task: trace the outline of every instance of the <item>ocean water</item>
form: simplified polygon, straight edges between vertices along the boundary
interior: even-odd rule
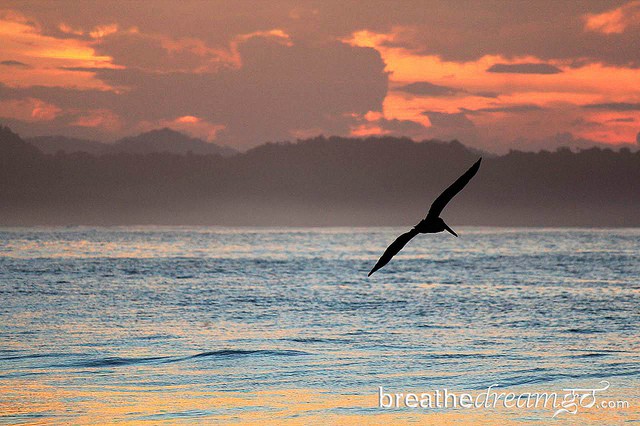
[[[390,393],[442,389],[478,392],[493,384],[512,391],[599,387],[600,380],[609,381],[608,397],[629,402],[631,407],[614,410],[584,410],[563,416],[565,421],[607,423],[639,421],[640,389],[640,229],[547,229],[457,228],[460,239],[447,234],[419,235],[388,265],[368,279],[366,274],[385,248],[403,228],[289,228],[76,227],[70,228],[0,228],[0,423],[60,424],[149,423],[296,423],[305,424],[412,423],[546,423],[554,413],[551,409],[380,409],[379,386]]]

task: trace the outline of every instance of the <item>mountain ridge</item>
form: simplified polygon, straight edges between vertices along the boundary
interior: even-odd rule
[[[84,152],[94,155],[100,155],[120,153],[143,154],[164,152],[184,155],[188,153],[203,155],[219,155],[226,156],[235,155],[237,151],[229,147],[205,141],[165,127],[160,129],[156,129],[133,136],[122,138],[112,143],[108,143],[92,140],[67,137],[59,135],[51,136],[40,136],[23,139],[44,153],[49,154],[54,154],[60,151],[69,153]]]
[[[293,143],[270,143],[230,157],[215,155],[183,155],[168,153],[91,155],[84,153],[44,155],[4,127],[0,134],[0,225],[58,224],[121,225],[157,224],[166,225],[356,226],[398,225],[411,226],[425,215],[431,202],[480,156],[459,142],[414,141],[395,137],[365,138],[318,137]],[[617,152],[610,149],[594,148],[576,152],[566,149],[534,153],[513,151],[503,156],[486,156],[476,177],[448,206],[443,216],[451,225],[514,226],[640,226],[640,153],[624,148]]]

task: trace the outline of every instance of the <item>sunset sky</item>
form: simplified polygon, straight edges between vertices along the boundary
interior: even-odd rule
[[[108,141],[160,127],[170,127],[204,139],[243,150],[267,141],[292,140],[323,134],[347,136],[390,135],[449,140],[455,138],[470,146],[491,151],[554,149],[560,145],[640,144],[640,1],[496,1],[460,2],[238,1],[214,2],[176,1],[122,2],[56,1],[52,2],[0,0],[0,122],[26,136],[57,134]]]

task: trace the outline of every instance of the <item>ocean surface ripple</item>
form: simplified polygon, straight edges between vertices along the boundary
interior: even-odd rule
[[[386,267],[367,280],[367,271],[402,228],[294,228],[72,227],[68,228],[0,228],[0,406],[0,423],[35,420],[76,421],[96,407],[89,402],[125,392],[191,392],[195,394],[313,389],[335,394],[374,395],[380,385],[392,389],[440,389],[481,390],[494,383],[509,388],[532,386],[560,389],[567,384],[596,384],[603,379],[622,389],[640,389],[640,230],[461,228],[459,240],[443,234],[418,237]],[[198,418],[215,418],[229,412],[188,406],[174,413],[125,411],[117,414],[122,420]],[[238,410],[262,410],[253,404]]]

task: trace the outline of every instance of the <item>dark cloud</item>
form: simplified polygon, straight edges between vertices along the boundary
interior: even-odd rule
[[[13,99],[34,97],[56,105],[65,111],[48,123],[34,123],[32,128],[59,125],[51,132],[96,138],[91,132],[101,132],[96,128],[80,128],[69,125],[80,112],[89,108],[111,110],[124,121],[115,138],[143,121],[153,123],[190,114],[227,128],[220,134],[227,142],[243,148],[266,140],[290,139],[292,134],[303,134],[316,129],[327,134],[344,134],[360,123],[357,114],[381,110],[388,79],[380,56],[372,49],[351,47],[335,41],[350,39],[354,32],[363,30],[392,35],[388,44],[402,47],[412,54],[436,55],[443,61],[471,62],[486,55],[499,55],[494,70],[518,59],[532,63],[518,64],[514,67],[546,67],[546,72],[560,72],[552,63],[578,67],[595,63],[640,68],[640,32],[637,26],[630,26],[620,33],[605,34],[585,30],[585,15],[611,11],[621,5],[620,1],[606,0],[518,2],[517,8],[511,2],[471,3],[424,2],[420,0],[408,0],[397,3],[347,2],[336,0],[285,0],[277,2],[242,2],[159,1],[134,6],[130,1],[87,2],[80,8],[74,0],[61,0],[53,3],[30,0],[5,0],[3,8],[21,12],[48,36],[85,39],[99,55],[113,56],[114,63],[128,68],[118,70],[78,67],[66,69],[92,73],[120,91],[116,92],[36,87],[16,90]],[[572,119],[584,112],[569,103],[537,115],[532,107],[491,105],[478,111],[460,110],[462,115],[431,116],[436,123],[425,131],[435,137],[467,139],[477,137],[474,114],[497,112],[515,113],[491,123],[478,121],[484,144],[494,141],[502,150],[519,134],[542,136],[566,129]],[[425,74],[421,79],[442,82],[442,86],[427,82],[413,86],[404,81],[403,92],[437,97],[466,96],[499,97],[493,90],[517,95],[527,84],[482,86],[481,82],[466,89],[454,74],[450,83]],[[389,131],[425,132],[419,122],[381,123]],[[277,30],[290,36],[291,47],[251,34]],[[118,25],[118,32],[94,39],[90,33],[98,26]],[[221,66],[236,52],[242,60],[242,68]],[[509,81],[509,74],[484,74],[484,79]],[[61,22],[83,34],[61,33]],[[429,109],[437,109],[449,99],[434,99]],[[524,127],[533,117],[543,125]],[[25,59],[6,53],[5,58]],[[522,97],[510,102],[530,102]],[[474,109],[477,103],[460,104]]]
[[[599,103],[583,105],[583,108],[590,109],[595,109],[615,111],[640,111],[640,103],[613,102],[609,103]]]
[[[438,55],[444,60],[461,62],[472,61],[487,55],[499,55],[509,58],[527,56],[534,56],[543,60],[561,60],[568,63],[602,63],[622,66],[640,67],[640,58],[637,47],[640,43],[640,32],[638,26],[628,28],[621,33],[607,34],[585,30],[585,15],[608,12],[622,5],[618,0],[589,0],[578,2],[561,2],[550,0],[542,0],[538,2],[518,2],[515,8],[512,2],[471,3],[465,2],[453,7],[451,3],[431,3],[425,8],[424,3],[417,0],[394,5],[394,10],[381,13],[378,9],[370,7],[381,17],[375,20],[371,11],[357,10],[362,16],[354,18],[362,28],[377,28],[388,32],[401,27],[407,29],[388,44],[409,49],[417,53]]]
[[[419,81],[395,88],[394,90],[421,96],[440,97],[445,97],[454,96],[460,94],[465,94],[488,98],[496,98],[500,95],[495,92],[487,92],[483,91],[477,92],[470,92],[464,89],[438,85],[424,81]]]
[[[431,126],[429,128],[428,137],[444,140],[451,140],[456,139],[466,143],[472,144],[478,140],[479,136],[478,131],[474,123],[463,112],[459,113],[446,113],[431,111],[426,111],[421,114],[428,116]]]
[[[43,29],[49,34],[59,34],[58,23],[64,22],[75,28],[91,29],[96,26],[114,22],[122,28],[138,27],[142,33],[168,34],[176,38],[198,38],[215,47],[226,47],[233,36],[279,27],[297,39],[320,42],[349,36],[360,29],[386,33],[405,28],[391,43],[419,53],[438,55],[444,59],[462,62],[474,60],[486,55],[501,55],[505,57],[533,56],[546,60],[579,61],[638,67],[640,63],[637,47],[640,43],[639,26],[631,26],[621,33],[607,34],[585,30],[585,16],[612,11],[623,4],[618,0],[586,0],[578,2],[543,0],[532,2],[518,2],[516,7],[512,2],[426,2],[419,0],[408,0],[400,2],[349,2],[346,8],[343,0],[287,0],[276,2],[204,2],[188,0],[178,2],[158,1],[141,7],[125,0],[105,2],[88,2],[80,8],[74,0],[44,2],[33,0],[5,0],[3,7],[18,10],[41,21]]]
[[[97,128],[91,128],[76,126],[69,126],[70,116],[61,116],[49,121],[35,121],[27,122],[10,118],[0,118],[0,124],[8,126],[14,131],[24,137],[47,135],[57,135],[61,134],[60,129],[63,129],[64,136],[85,139],[96,139],[109,142],[117,139],[112,132]]]
[[[97,54],[112,56],[114,64],[156,71],[193,70],[206,64],[210,60],[212,55],[194,53],[191,49],[187,48],[169,50],[163,46],[163,41],[160,37],[134,32],[116,32],[101,39],[96,45]]]
[[[0,61],[0,65],[12,67],[23,68],[31,68],[31,66],[30,65],[19,61],[13,60],[3,60],[5,61]]]
[[[632,117],[625,117],[621,118],[617,118],[606,120],[607,123],[626,123],[633,122],[636,120]]]
[[[601,123],[596,121],[587,120],[581,117],[578,118],[570,122],[570,125],[574,127],[587,128],[601,128],[605,126]]]
[[[438,97],[443,96],[452,96],[465,91],[455,88],[433,84],[429,82],[423,81],[412,83],[402,86],[396,88],[395,90],[401,91],[417,95]]]
[[[530,63],[508,64],[503,64],[499,63],[493,65],[486,70],[487,72],[500,73],[534,74],[554,74],[561,73],[562,70],[552,65],[543,63]]]
[[[460,108],[463,112],[470,115],[482,113],[493,113],[497,112],[510,113],[523,113],[535,111],[541,111],[545,109],[535,104],[523,104],[521,105],[512,105],[492,107],[488,107],[472,110],[464,108]]]
[[[404,120],[392,119],[390,120],[382,119],[375,122],[391,135],[403,137],[409,137],[415,140],[419,140],[428,137],[429,131],[430,129],[417,122],[409,120]]]
[[[473,123],[468,119],[464,113],[451,113],[453,114],[438,112],[430,111],[426,111],[422,113],[422,114],[427,116],[433,126],[444,127],[473,127]]]
[[[96,77],[113,87],[123,88],[120,93],[95,90],[78,90],[56,87],[11,88],[0,85],[0,95],[5,93],[15,98],[34,97],[56,105],[64,110],[105,109],[113,112],[124,121],[120,133],[132,133],[140,122],[153,123],[186,115],[194,115],[208,122],[226,126],[218,141],[240,148],[246,148],[271,140],[291,140],[294,131],[317,128],[328,134],[347,135],[355,121],[353,114],[363,115],[370,111],[381,111],[388,85],[388,76],[384,69],[385,65],[377,51],[370,48],[353,47],[339,42],[328,43],[318,46],[299,43],[289,46],[257,36],[241,44],[237,49],[242,59],[242,67],[238,69],[224,67],[215,72],[196,73],[181,71],[157,72],[138,68],[116,69],[95,69]],[[82,135],[75,136],[99,139],[99,129],[85,128]],[[121,53],[121,63],[131,60],[139,51],[128,53],[124,49]],[[76,117],[67,113],[66,118],[71,123]]]
[[[500,94],[496,92],[486,91],[481,91],[473,93],[476,96],[487,98],[497,98],[501,95]]]
[[[97,72],[102,71],[110,68],[100,67],[59,67],[59,69],[67,71],[86,72]]]
[[[31,97],[43,100],[56,105],[64,109],[84,109],[88,105],[103,108],[115,109],[121,102],[121,95],[114,93],[116,92],[97,90],[84,90],[60,87],[42,86],[20,87],[11,87],[0,83],[0,98],[17,99]]]
[[[639,144],[640,144],[640,132],[638,132],[638,134],[636,136],[636,143]]]

